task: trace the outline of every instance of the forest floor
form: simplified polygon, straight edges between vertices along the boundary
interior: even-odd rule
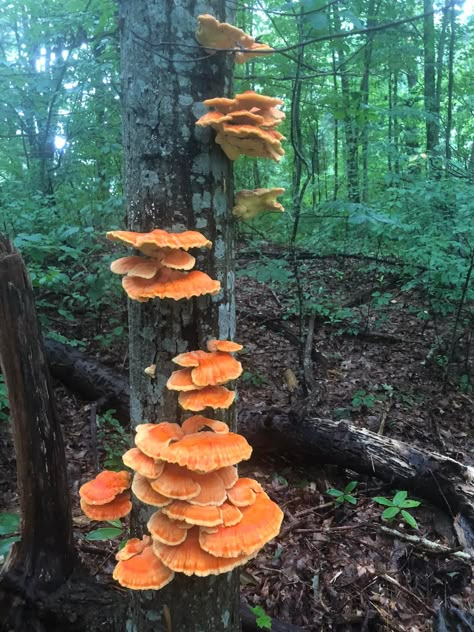
[[[452,554],[459,549],[448,499],[445,513],[421,499],[421,505],[411,511],[419,526],[416,531],[398,518],[388,523],[380,518],[384,508],[372,500],[375,495],[392,498],[397,490],[373,478],[360,476],[350,471],[316,463],[310,467],[296,464],[290,455],[267,455],[242,464],[240,472],[258,479],[286,512],[281,534],[241,571],[241,591],[249,606],[260,606],[270,616],[310,631],[390,631],[467,630],[474,604],[472,565]],[[306,262],[302,290],[313,295],[322,287],[340,305],[367,291],[368,299],[352,309],[351,321],[330,322],[327,316],[316,322],[313,355],[313,396],[310,415],[347,420],[356,425],[454,458],[466,464],[474,464],[474,394],[460,390],[455,366],[445,390],[443,384],[442,352],[436,350],[436,334],[449,333],[449,322],[421,321],[416,315],[427,309],[424,299],[412,292],[401,292],[396,278],[385,277],[391,293],[374,305],[373,292],[385,293],[365,263],[352,260],[325,259]],[[295,301],[287,292],[242,276],[237,283],[238,329],[236,338],[246,349],[240,358],[246,371],[239,383],[239,419],[243,426],[251,425],[274,409],[287,411],[294,406],[298,391],[291,393],[291,370],[299,379],[297,349],[291,337],[298,334],[297,319],[290,311]],[[115,550],[120,539],[98,543],[85,540],[85,535],[97,526],[82,515],[78,506],[78,488],[94,471],[91,441],[90,405],[57,383],[56,390],[67,446],[67,461],[74,502],[74,522],[78,548],[91,571],[100,581],[111,582]],[[18,508],[13,451],[8,425],[0,422],[0,510],[14,511]],[[126,438],[113,424],[105,426],[99,449],[100,457],[111,456]],[[104,351],[88,340],[87,352],[118,367],[125,364],[125,343]],[[412,543],[383,529],[387,526],[404,534],[414,535],[448,546],[453,552],[445,554],[428,550],[421,542]],[[341,490],[351,481],[358,481],[353,493],[358,503],[336,506],[327,490],[332,487]],[[466,627],[450,627],[448,617],[459,623],[464,615]],[[445,606],[449,613],[441,615],[440,606]]]

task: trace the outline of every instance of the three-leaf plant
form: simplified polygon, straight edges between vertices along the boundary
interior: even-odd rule
[[[418,501],[407,498],[408,492],[404,490],[396,492],[392,500],[382,497],[374,497],[373,500],[377,503],[386,507],[386,508],[382,513],[382,518],[388,521],[391,521],[400,513],[406,523],[412,528],[417,529],[418,525],[415,519],[407,509],[418,507],[421,503]]]

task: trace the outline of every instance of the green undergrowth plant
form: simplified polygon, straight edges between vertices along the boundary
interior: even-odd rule
[[[126,531],[120,519],[116,520],[109,520],[105,521],[111,526],[107,527],[102,527],[89,532],[85,537],[86,540],[91,541],[103,541],[117,538],[118,537],[126,535]]]
[[[334,503],[339,506],[348,503],[352,505],[357,505],[357,499],[352,493],[358,485],[358,481],[351,481],[341,490],[334,488],[330,488],[325,492],[329,495],[334,498]]]
[[[418,507],[422,502],[414,500],[408,498],[408,491],[402,490],[397,492],[391,500],[381,496],[374,497],[373,501],[385,507],[381,515],[384,520],[391,522],[396,516],[400,514],[402,518],[408,525],[414,529],[418,529],[418,525],[412,514],[406,510]]]
[[[0,375],[0,422],[9,422],[9,404],[6,385],[2,375]]]
[[[250,607],[250,611],[254,614],[256,618],[255,622],[257,627],[260,629],[265,629],[272,630],[272,621],[271,617],[267,615],[265,611],[261,606],[257,605],[258,606]]]
[[[117,410],[109,409],[97,417],[98,437],[99,444],[105,452],[104,467],[107,469],[121,471],[123,468],[122,454],[129,448],[129,438],[126,430],[114,416]]]
[[[20,539],[19,530],[20,532],[20,517],[17,513],[2,512],[0,515],[0,565],[4,561],[12,545]]]

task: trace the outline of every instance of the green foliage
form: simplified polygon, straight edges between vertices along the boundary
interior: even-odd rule
[[[7,555],[13,543],[20,540],[20,536],[16,535],[20,528],[20,516],[14,513],[2,512],[0,515],[0,561],[2,561]]]
[[[390,522],[399,514],[400,514],[405,522],[412,528],[417,529],[418,525],[415,519],[407,509],[415,508],[419,506],[422,502],[414,500],[408,498],[408,492],[403,490],[397,492],[391,500],[384,497],[374,497],[373,500],[377,503],[386,507],[386,509],[381,513],[382,518]]]
[[[115,520],[107,520],[106,522],[112,526],[108,527],[102,527],[94,530],[88,533],[85,537],[86,540],[91,541],[104,541],[116,538],[124,534],[124,528],[120,520],[119,519]]]
[[[256,606],[254,607],[250,607],[250,611],[255,615],[256,619],[256,624],[258,628],[272,630],[272,622],[271,617],[269,617],[261,606]]]
[[[257,371],[254,372],[250,371],[243,371],[242,378],[243,382],[250,384],[253,386],[258,387],[268,383],[266,377]]]
[[[353,505],[357,505],[357,500],[352,494],[352,493],[358,485],[358,481],[352,481],[347,484],[343,490],[341,490],[334,488],[330,488],[325,492],[331,496],[335,499],[334,501],[336,505],[341,505],[345,503],[348,503]]]
[[[0,375],[0,422],[9,422],[9,404],[6,386],[2,375]]]
[[[122,454],[129,448],[129,437],[127,432],[117,419],[114,417],[115,409],[109,409],[101,415],[97,417],[98,435],[99,442],[105,453],[104,466],[108,469],[119,471],[123,469]]]
[[[376,394],[370,393],[363,389],[360,389],[353,395],[352,400],[352,408],[358,410],[365,408],[373,408],[378,399]]]

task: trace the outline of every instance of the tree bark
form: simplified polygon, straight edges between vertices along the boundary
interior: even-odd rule
[[[0,360],[3,375],[7,386],[17,466],[17,477],[22,519],[21,541],[15,545],[3,569],[2,580],[17,584],[30,598],[42,591],[51,591],[64,582],[72,572],[75,561],[69,491],[67,481],[65,456],[62,435],[44,355],[40,329],[36,315],[32,290],[26,269],[19,255],[4,236],[0,236]]]
[[[125,163],[125,190],[130,230],[143,231],[159,228],[174,231],[193,229],[203,232],[213,243],[212,251],[198,255],[198,267],[221,281],[223,291],[216,297],[202,297],[188,301],[159,300],[147,303],[131,302],[129,306],[131,414],[132,427],[143,422],[180,421],[182,414],[178,407],[176,393],[166,390],[165,384],[173,368],[171,358],[180,352],[202,348],[207,338],[233,338],[235,326],[233,283],[233,226],[230,212],[232,191],[232,167],[215,142],[213,130],[196,128],[195,121],[205,110],[202,101],[208,98],[231,95],[231,57],[226,54],[206,55],[204,51],[180,48],[180,44],[194,44],[198,14],[209,13],[221,21],[233,21],[225,0],[214,0],[207,2],[156,0],[122,0],[120,4],[121,46],[121,69]],[[173,630],[192,632],[236,632],[239,628],[238,603],[238,573],[231,573],[217,577],[201,578],[177,576],[171,584],[157,593],[136,592],[128,629],[143,632],[168,630],[162,612],[169,613]],[[150,509],[136,503],[132,515],[133,534],[140,535],[145,531]],[[156,379],[152,380],[143,370],[152,363],[157,365]],[[222,416],[233,425],[233,413]]]
[[[424,0],[424,13],[427,14],[424,18],[423,43],[424,53],[424,102],[426,117],[426,148],[428,152],[432,152],[438,144],[439,128],[438,118],[439,114],[436,110],[436,89],[435,68],[436,64],[435,55],[435,33],[433,7],[433,0]]]

